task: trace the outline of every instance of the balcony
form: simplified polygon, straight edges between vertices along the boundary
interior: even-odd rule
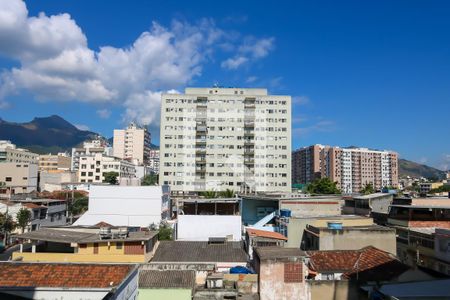
[[[196,128],[197,134],[199,134],[199,132],[202,134],[207,131],[207,127],[204,125],[197,125]]]
[[[244,130],[244,136],[254,136],[255,134],[256,133],[252,130]]]

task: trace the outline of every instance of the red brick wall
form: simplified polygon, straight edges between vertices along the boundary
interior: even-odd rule
[[[302,263],[284,263],[284,281],[285,283],[289,283],[302,282],[302,274],[303,276],[302,267]]]
[[[125,242],[125,249],[124,253],[127,255],[145,254],[144,244],[143,246],[141,243],[142,242]]]

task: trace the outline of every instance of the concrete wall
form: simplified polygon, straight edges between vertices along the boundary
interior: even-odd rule
[[[330,197],[330,199],[301,199],[301,198],[294,200],[280,200],[280,209],[287,209],[291,210],[292,216],[325,216],[340,215],[343,203],[340,197],[338,198],[334,197]]]
[[[368,299],[361,294],[359,294],[359,290],[357,284],[349,281],[308,281],[311,288],[311,300],[333,300],[337,299],[342,300],[349,299],[347,300],[356,299]]]
[[[280,262],[262,261],[259,266],[259,291],[261,300],[271,300],[275,299],[280,300],[304,300],[311,299],[309,286],[305,281],[297,283],[284,283],[284,262]],[[306,276],[307,269],[304,265],[303,270],[304,276]]]
[[[94,225],[102,221],[106,222],[114,226],[137,226],[146,227],[153,223],[158,224],[161,220],[162,198],[162,190],[160,186],[141,186],[137,187],[127,186],[91,186],[89,198],[89,208],[87,212],[74,223],[74,225]]]
[[[243,224],[253,225],[265,216],[258,216],[257,214],[258,208],[264,208],[268,211],[271,209],[278,210],[278,201],[252,199],[250,198],[248,199],[244,197],[241,202],[241,208],[242,220]]]
[[[242,229],[241,220],[241,216],[225,215],[178,215],[177,232],[177,240],[192,241],[207,241],[211,237],[225,237],[231,235],[233,241],[240,241]]]
[[[173,300],[192,300],[192,293],[191,289],[175,289],[177,288],[169,289],[156,289],[158,288],[151,289],[139,288],[138,300],[152,300],[156,299]]]
[[[288,226],[288,240],[284,247],[294,247],[296,248],[300,247],[303,236],[304,231],[307,225],[318,227],[326,227],[328,222],[332,222],[333,221],[338,222],[342,222],[343,226],[369,226],[373,224],[372,218],[364,218],[360,217],[356,218],[334,218],[331,216],[327,218],[290,218]]]
[[[396,255],[396,239],[395,230],[355,230],[357,229],[347,230],[345,228],[342,230],[321,230],[320,235],[319,250],[356,250],[368,246],[372,246]]]

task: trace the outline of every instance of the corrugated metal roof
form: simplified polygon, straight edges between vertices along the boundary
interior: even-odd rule
[[[195,270],[141,270],[139,273],[139,288],[193,288],[195,284]]]
[[[241,242],[228,242],[217,244],[211,244],[207,242],[195,241],[161,241],[151,262],[247,262],[247,256],[242,246]]]

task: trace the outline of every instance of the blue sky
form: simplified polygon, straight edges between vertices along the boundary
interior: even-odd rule
[[[399,151],[401,157],[443,168],[450,168],[450,33],[450,1],[400,1],[296,1],[288,2],[272,1],[90,1],[86,0],[68,1],[26,1],[26,6],[18,0],[0,0],[0,15],[6,13],[10,18],[0,17],[0,67],[0,117],[9,121],[27,121],[36,116],[59,115],[74,123],[111,137],[113,128],[118,128],[133,119],[151,124],[155,137],[159,115],[157,98],[160,92],[174,89],[180,91],[187,86],[210,86],[215,83],[226,86],[267,87],[271,93],[293,95],[293,144],[295,148],[316,143],[345,146],[354,145]]]

